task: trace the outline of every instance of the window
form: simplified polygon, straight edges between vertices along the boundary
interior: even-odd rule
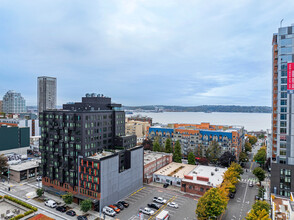
[[[287,78],[281,78],[281,83],[283,84],[287,84]]]
[[[285,121],[281,121],[280,123],[280,127],[286,127],[287,126],[287,122]]]
[[[287,112],[287,108],[285,107],[281,107],[281,112]]]
[[[292,43],[292,39],[290,38],[288,39],[281,39],[280,45],[282,46],[291,45]]]
[[[280,56],[281,58],[281,62],[292,62],[292,55],[282,55]]]
[[[281,92],[281,98],[287,98],[287,92]]]
[[[280,117],[281,120],[286,120],[287,119],[287,115],[285,114],[281,114]]]
[[[283,134],[287,133],[287,132],[286,128],[280,128],[280,133]]]
[[[287,76],[287,71],[286,70],[282,70],[281,73],[282,78],[283,76]],[[283,65],[282,64],[282,66],[283,66]]]
[[[287,91],[287,85],[281,85],[281,91]]]
[[[287,100],[281,100],[281,105],[287,105]]]
[[[292,52],[292,47],[284,47],[282,48],[281,48],[280,52],[281,50],[281,54],[288,54]]]

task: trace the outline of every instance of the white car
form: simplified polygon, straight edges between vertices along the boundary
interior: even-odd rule
[[[153,201],[161,204],[165,204],[167,201],[161,197],[155,197],[154,196]]]
[[[167,205],[174,208],[178,208],[178,204],[174,202],[169,202]]]
[[[49,200],[45,202],[45,205],[49,207],[54,208],[57,206],[56,202],[53,200]]]
[[[153,215],[154,213],[154,211],[149,208],[145,207],[147,208],[141,208],[140,207],[139,212],[141,212],[148,215]]]
[[[107,206],[106,205],[103,209],[103,213],[104,213],[109,216],[114,217],[116,214],[116,212],[111,208]]]

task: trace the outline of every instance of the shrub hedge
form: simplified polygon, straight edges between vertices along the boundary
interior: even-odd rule
[[[23,214],[20,214],[10,219],[11,220],[17,220],[22,218],[37,211],[38,209],[35,207],[27,203],[13,197],[6,195],[5,194],[4,198],[16,203],[29,209],[31,209],[27,211]],[[0,198],[2,198],[1,196]]]

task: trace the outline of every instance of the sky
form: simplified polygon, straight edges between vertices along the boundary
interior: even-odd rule
[[[294,0],[279,1],[273,0],[209,0],[89,0],[50,0],[46,1],[0,0],[0,100],[8,90],[19,91],[26,100],[27,105],[37,105],[37,76],[57,77],[58,106],[68,102],[80,101],[86,93],[98,93],[111,97],[113,102],[129,105],[181,105],[185,106],[202,105],[262,105],[271,106],[272,56],[272,35],[279,29],[281,19],[284,19],[282,26],[288,26],[294,23]]]

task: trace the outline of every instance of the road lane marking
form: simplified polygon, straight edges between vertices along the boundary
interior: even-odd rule
[[[245,201],[246,195],[248,187],[248,182],[247,182],[245,191],[243,200],[243,204]]]

